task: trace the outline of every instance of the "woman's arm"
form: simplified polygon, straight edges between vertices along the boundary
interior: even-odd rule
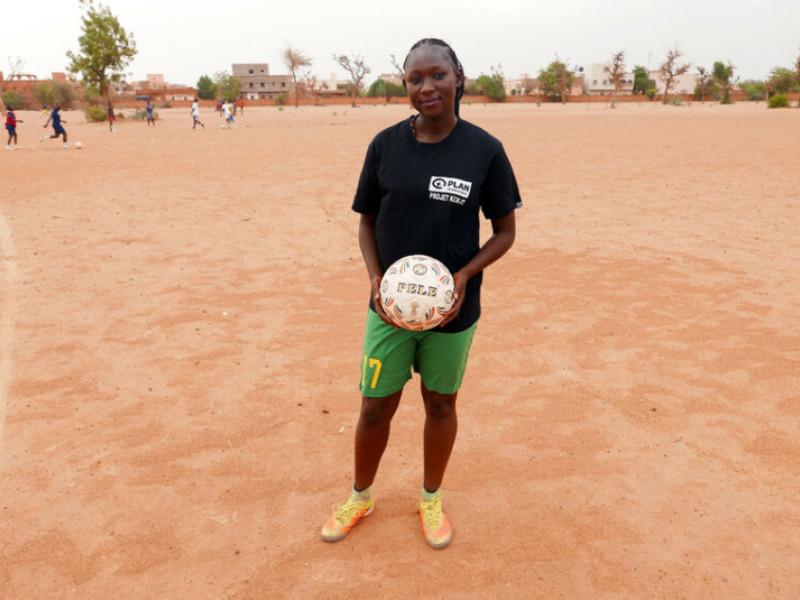
[[[499,218],[491,219],[493,234],[470,261],[460,270],[453,274],[454,282],[454,304],[440,326],[444,326],[457,316],[464,301],[466,284],[474,275],[480,272],[504,255],[513,245],[515,238],[515,211],[512,210],[509,214]]]
[[[359,224],[358,236],[359,244],[365,263],[370,281],[372,298],[376,312],[381,319],[394,327],[397,327],[386,315],[381,302],[380,293],[380,286],[383,273],[379,257],[375,233],[375,224],[377,216],[372,214],[361,214]]]

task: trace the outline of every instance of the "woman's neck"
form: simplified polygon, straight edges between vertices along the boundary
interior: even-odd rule
[[[434,143],[442,140],[447,137],[457,124],[459,118],[453,113],[436,118],[427,118],[420,114],[415,115],[413,123],[413,129],[417,140],[421,142],[430,143]]]

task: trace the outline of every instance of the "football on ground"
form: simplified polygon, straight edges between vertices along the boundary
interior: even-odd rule
[[[418,331],[432,329],[440,324],[453,303],[454,282],[451,273],[440,261],[426,255],[411,255],[398,260],[387,269],[381,281],[381,303],[386,313],[395,324],[402,328]]]

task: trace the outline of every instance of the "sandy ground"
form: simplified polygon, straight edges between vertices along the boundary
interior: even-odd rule
[[[114,135],[67,112],[68,134],[85,149],[64,151],[56,142],[38,143],[44,116],[20,112],[20,152],[0,152],[0,436],[0,597],[4,599],[445,598],[796,598],[800,595],[800,237],[800,110],[766,111],[763,106],[650,106],[467,106],[462,114],[502,139],[516,169],[526,205],[518,215],[517,245],[486,274],[482,317],[460,400],[460,433],[445,483],[445,504],[455,529],[453,546],[439,553],[424,546],[414,508],[421,479],[422,406],[416,380],[407,388],[377,482],[377,510],[341,544],[319,542],[319,525],[351,483],[352,438],[359,402],[356,388],[367,288],[350,203],[366,145],[377,130],[410,114],[406,107],[259,109],[248,111],[234,130],[220,130],[218,116],[207,112],[205,131],[191,131],[188,111],[164,111],[156,129],[129,120]]]

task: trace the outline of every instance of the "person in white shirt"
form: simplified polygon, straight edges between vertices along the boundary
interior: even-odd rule
[[[200,119],[200,111],[198,99],[194,97],[193,105],[192,103],[191,111],[193,123],[192,129],[195,129],[198,124],[204,129],[204,125]]]
[[[228,129],[230,129],[235,119],[233,115],[232,104],[230,101],[226,101],[223,106],[223,110],[226,123]]]

